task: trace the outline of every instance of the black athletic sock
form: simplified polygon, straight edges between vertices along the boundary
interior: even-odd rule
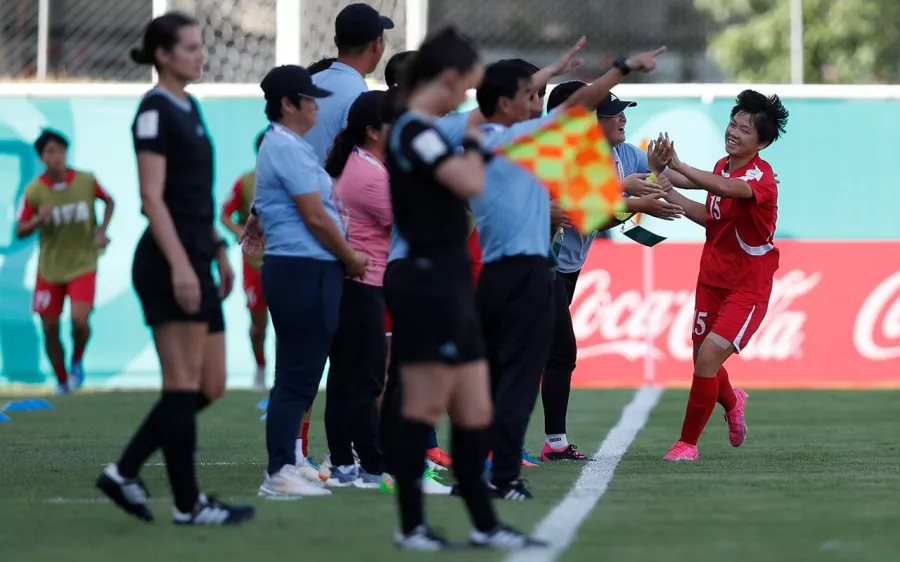
[[[193,391],[165,391],[161,403],[165,417],[162,438],[162,448],[171,487],[177,509],[184,513],[189,513],[193,510],[199,495],[195,474],[194,455],[196,448],[196,419],[197,393]]]
[[[202,392],[198,392],[196,402],[196,412],[198,415],[212,403],[212,400],[206,397]]]
[[[466,429],[453,425],[452,430],[452,453],[454,468],[459,484],[460,494],[464,499],[472,521],[478,531],[485,532],[492,530],[499,524],[493,507],[488,488],[482,477],[489,447],[488,442],[489,437],[487,428],[477,429]]]
[[[160,446],[161,422],[163,417],[162,404],[161,398],[151,410],[126,447],[120,459],[117,464],[120,475],[129,479],[137,477],[142,466],[147,460]]]
[[[402,533],[409,533],[424,522],[421,481],[424,470],[425,447],[431,426],[421,422],[405,419],[401,419],[399,427],[398,441],[395,445],[396,456],[391,463],[396,481],[397,494],[400,510]]]

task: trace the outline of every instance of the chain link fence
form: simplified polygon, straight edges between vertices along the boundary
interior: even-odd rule
[[[541,66],[550,62],[582,35],[589,36],[580,77],[590,78],[605,70],[617,56],[666,44],[671,51],[655,74],[634,77],[661,82],[721,81],[724,77],[706,55],[709,35],[716,29],[707,14],[696,9],[692,0],[428,0],[428,29],[451,23],[474,39],[487,61],[510,57],[523,57]],[[149,81],[148,69],[133,65],[127,58],[128,49],[139,41],[144,28],[152,15],[152,0],[51,0],[47,78],[118,81]],[[169,0],[169,8],[186,12],[199,20],[208,54],[204,82],[258,82],[275,63],[277,0]],[[33,77],[36,71],[39,0],[0,0],[0,77]],[[335,56],[334,21],[340,10],[354,0],[302,0],[301,59],[306,65],[326,56]],[[395,21],[396,28],[386,33],[386,56],[374,76],[381,79],[384,65],[391,54],[406,48],[406,0],[367,0],[368,4]]]
[[[36,0],[1,0],[0,5],[0,79],[27,77],[32,76],[36,73],[38,36],[38,4]]]

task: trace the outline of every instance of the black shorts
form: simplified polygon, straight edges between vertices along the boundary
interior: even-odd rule
[[[202,234],[198,232],[198,239],[194,240],[183,230],[178,232],[201,286],[201,307],[197,313],[189,314],[180,307],[175,298],[171,277],[171,269],[164,255],[148,229],[141,238],[136,248],[132,271],[133,284],[142,306],[146,323],[150,328],[173,322],[200,322],[207,323],[209,333],[224,332],[224,320],[220,295],[212,274],[212,269],[214,250],[210,242],[202,238]],[[205,232],[212,232],[207,227]]]
[[[422,363],[439,363],[457,365],[485,359],[485,347],[475,305],[471,263],[466,256],[439,258],[409,258],[392,262],[385,274],[384,285],[385,300],[393,323],[392,356],[399,364]]]

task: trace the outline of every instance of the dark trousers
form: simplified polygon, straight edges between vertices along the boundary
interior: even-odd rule
[[[554,287],[547,257],[517,256],[484,265],[479,279],[476,297],[480,319],[486,343],[495,411],[490,440],[493,453],[492,479],[496,485],[506,485],[519,477],[521,467],[520,450],[540,387],[541,375],[549,355],[554,321]]]
[[[355,445],[363,469],[372,474],[380,474],[382,462],[377,444],[379,417],[377,402],[384,388],[387,347],[385,335],[385,306],[381,288],[345,279],[340,309],[339,327],[331,348],[325,407],[325,426],[332,465],[345,466],[354,464],[351,445]]]
[[[580,270],[572,273],[557,272],[554,287],[554,299],[555,321],[551,349],[544,373],[541,391],[545,422],[545,433],[549,435],[566,433],[566,417],[571,385],[571,378],[576,366],[577,346],[572,323],[570,308]]]
[[[304,414],[311,405],[316,394],[338,324],[343,281],[343,268],[338,262],[290,257],[267,256],[262,267],[263,293],[269,308],[276,336],[276,359],[275,378],[268,406],[266,440],[269,459],[268,470],[272,475],[284,466],[295,464],[295,442]]]

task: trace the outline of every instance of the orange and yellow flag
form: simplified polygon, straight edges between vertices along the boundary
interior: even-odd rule
[[[556,119],[534,132],[523,136],[506,145],[497,148],[495,152],[534,174],[569,215],[575,227],[586,234],[608,222],[615,212],[623,208],[623,194],[610,147],[593,113],[584,107],[578,106],[560,112]]]

